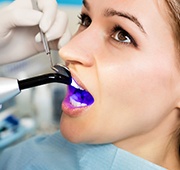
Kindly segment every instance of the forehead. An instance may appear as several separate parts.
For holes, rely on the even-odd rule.
[[[83,3],[86,8],[87,9],[91,12],[96,13],[94,14],[99,14],[99,13],[103,14],[103,11],[107,9],[112,8],[116,10],[132,11],[130,12],[135,13],[138,15],[140,15],[139,18],[143,13],[143,15],[148,16],[150,13],[151,15],[153,14],[155,15],[160,14],[160,10],[162,13],[162,9],[164,9],[165,0],[97,0],[83,0]],[[163,8],[161,9],[161,11],[159,7]]]
[[[167,13],[165,0],[97,0],[83,0],[83,5],[84,3],[83,9],[87,10],[89,13],[91,18],[94,19],[93,17],[105,17],[105,13],[108,9],[112,9],[118,11],[129,14],[136,17],[140,23],[146,27],[151,27],[157,25],[161,26],[161,30],[164,27],[167,31],[171,30],[169,26],[169,21],[167,18]]]

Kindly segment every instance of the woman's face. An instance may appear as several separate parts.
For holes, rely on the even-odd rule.
[[[156,0],[125,0],[85,0],[83,5],[79,28],[77,32],[70,42],[60,50],[60,55],[66,62],[74,79],[82,88],[87,90],[94,97],[94,101],[91,105],[81,101],[77,102],[77,97],[68,91],[65,99],[62,105],[63,111],[60,126],[63,135],[72,142],[99,143],[113,143],[121,145],[125,141],[132,139],[139,139],[144,136],[156,134],[161,135],[161,128],[168,122],[169,127],[175,123],[175,109],[178,105],[180,87],[179,74],[175,56],[175,49],[171,29],[163,11],[166,8],[164,3],[159,7]],[[149,140],[147,136],[144,140]]]

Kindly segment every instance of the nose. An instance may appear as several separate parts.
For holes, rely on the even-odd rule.
[[[73,64],[77,63],[87,67],[91,67],[94,63],[94,59],[93,54],[95,51],[95,44],[92,33],[91,36],[89,32],[89,31],[84,30],[83,32],[79,33],[78,33],[63,47],[59,50],[59,54],[62,59],[68,64],[73,63]]]

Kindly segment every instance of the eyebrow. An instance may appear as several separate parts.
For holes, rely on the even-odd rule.
[[[132,14],[117,11],[113,9],[106,9],[104,13],[104,16],[107,17],[116,16],[123,17],[128,19],[137,25],[141,31],[142,32],[146,34],[146,33],[142,25],[135,16],[131,15]]]
[[[131,21],[137,25],[141,32],[143,32],[145,35],[146,33],[142,25],[135,16],[132,15],[128,13],[117,11],[113,9],[109,8],[107,9],[105,9],[103,15],[106,17],[111,17],[116,16],[123,17],[130,20]],[[89,3],[85,0],[83,0],[83,4],[86,9],[90,11],[90,7]]]
[[[85,0],[82,1],[82,2],[86,9],[89,10],[90,10],[90,8],[89,3]]]

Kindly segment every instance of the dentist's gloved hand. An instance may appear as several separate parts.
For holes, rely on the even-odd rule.
[[[56,0],[36,0],[40,11],[33,10],[31,0],[16,0],[0,10],[0,17],[1,15],[0,24],[0,64],[8,63],[26,58],[38,53],[44,51],[39,32],[39,25],[41,29],[45,34],[47,39],[50,43],[50,49],[58,49],[62,44],[70,39],[70,34],[67,30],[67,15],[63,12],[58,10],[58,6]]]

